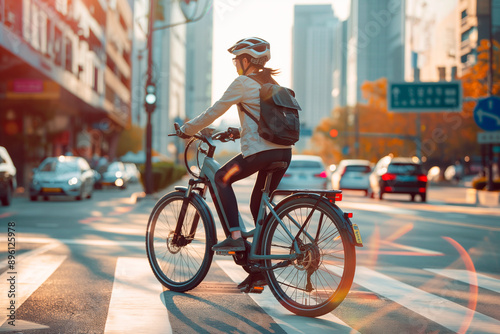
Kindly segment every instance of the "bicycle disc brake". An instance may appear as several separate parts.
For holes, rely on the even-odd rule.
[[[174,243],[174,236],[175,232],[171,231],[168,236],[166,240],[166,246],[170,253],[175,254],[179,252],[184,246],[188,245],[191,241],[190,239],[186,238],[182,235],[181,235],[177,238],[177,242]]]

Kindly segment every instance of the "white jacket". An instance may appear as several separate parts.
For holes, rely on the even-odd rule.
[[[225,113],[232,105],[240,103],[244,105],[245,109],[258,119],[260,116],[260,98],[259,96],[260,86],[255,80],[251,79],[244,75],[241,75],[234,80],[220,99],[212,106],[195,118],[186,123],[181,127],[181,131],[191,136],[213,123],[213,121]],[[243,158],[259,152],[268,150],[277,149],[291,148],[291,146],[285,146],[272,143],[260,137],[258,133],[258,124],[242,111],[238,107],[238,111],[241,127],[240,131],[241,135],[241,150]]]

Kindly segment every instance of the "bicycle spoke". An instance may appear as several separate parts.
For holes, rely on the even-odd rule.
[[[344,230],[339,229],[338,216],[324,204],[318,204],[317,198],[298,198],[295,202],[283,206],[278,214],[282,220],[282,224],[275,219],[270,220],[265,236],[265,254],[274,255],[282,255],[288,253],[294,255],[294,259],[288,267],[278,267],[269,272],[269,282],[286,308],[300,315],[314,316],[323,314],[336,307],[345,297],[351,285],[354,271],[351,258],[356,255],[352,252],[354,247],[351,243],[349,248],[345,248],[345,241],[350,242]],[[296,236],[297,246],[300,252],[296,253],[297,248],[293,245],[294,240],[289,237],[290,234]],[[266,266],[277,264],[280,260],[267,260]],[[300,230],[307,218],[307,226]],[[335,271],[329,270],[329,266],[335,266]]]

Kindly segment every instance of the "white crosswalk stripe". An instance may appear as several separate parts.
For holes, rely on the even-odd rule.
[[[424,291],[399,281],[386,275],[365,267],[359,266],[356,269],[355,282],[356,283],[407,308],[455,332],[462,332],[464,328],[471,332],[484,333],[500,333],[500,321],[440,297]],[[328,266],[329,270],[336,271],[334,266]]]
[[[277,300],[267,287],[262,294],[249,294],[256,303],[282,327],[288,334],[303,333],[311,333],[311,329],[314,328],[314,333],[359,333],[341,320],[330,313],[318,318],[310,318],[295,316],[281,306]],[[246,276],[246,272],[232,261],[222,260],[217,260],[216,263],[234,282],[240,282],[244,280]]]
[[[473,284],[472,277],[474,277],[477,281],[477,286],[499,293],[500,293],[500,280],[478,273],[473,273],[466,270],[446,269],[424,269],[426,270],[442,276],[444,276],[468,284]]]
[[[120,257],[117,262],[113,287],[105,329],[105,333],[143,333],[147,334],[154,333],[158,333],[167,334],[172,332],[167,311],[164,300],[161,299],[163,290],[161,285],[156,279],[153,274],[146,258],[132,258]]]
[[[21,259],[23,261],[16,262],[14,269],[9,269],[0,276],[0,292],[3,294],[11,291],[11,281],[15,287],[12,290],[15,295],[6,299],[4,295],[0,300],[0,332],[5,331],[10,331],[14,328],[8,324],[6,320],[10,313],[9,307],[13,301],[16,309],[18,309],[54,272],[61,264],[65,260],[66,256],[56,255],[49,255],[43,254]],[[15,320],[16,330],[46,328],[46,326],[36,324],[22,321]]]
[[[163,288],[154,276],[146,258],[119,257],[117,260],[112,292],[105,327],[105,333],[173,333],[169,318],[169,313],[163,295]],[[355,283],[454,332],[464,331],[478,333],[500,333],[500,321],[496,319],[442,297],[433,294],[377,271],[359,265],[356,269]],[[308,333],[314,328],[314,333],[359,333],[342,320],[331,313],[318,318],[307,318],[294,315],[280,305],[267,286],[262,294],[248,294],[287,334]],[[46,245],[25,254],[16,266],[16,307],[19,308],[61,265],[67,256],[42,254],[54,248]],[[427,268],[421,270],[467,284],[474,284],[493,293],[500,293],[500,280],[484,274],[452,269]],[[231,260],[216,260],[215,264],[235,283],[242,281],[246,276],[245,271]],[[13,329],[6,322],[10,300],[5,298],[0,298],[0,333]],[[41,329],[49,327],[28,321],[17,320],[16,330]],[[7,269],[0,277],[0,291],[8,291],[10,287],[9,279],[11,275]],[[333,273],[338,270],[333,266],[327,266]]]

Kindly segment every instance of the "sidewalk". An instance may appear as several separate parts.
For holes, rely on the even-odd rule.
[[[470,181],[463,181],[457,184],[447,183],[428,183],[428,194],[427,196],[429,201],[434,201],[448,204],[469,206],[488,207],[498,207],[500,210],[500,192],[478,191],[472,188]]]
[[[163,196],[168,193],[174,190],[176,186],[181,186],[186,187],[188,184],[189,178],[188,176],[184,176],[183,178],[166,187],[166,188],[152,194],[148,195],[146,195],[144,191],[140,192],[133,193],[131,196],[131,200],[133,203],[137,203],[141,201],[145,201],[156,202]]]

